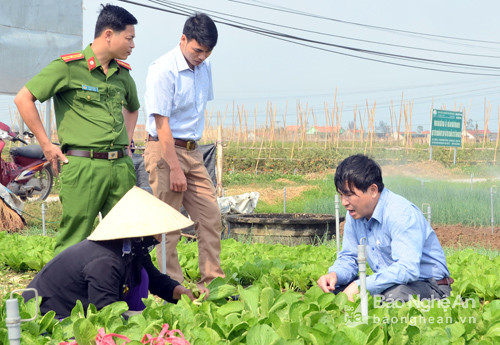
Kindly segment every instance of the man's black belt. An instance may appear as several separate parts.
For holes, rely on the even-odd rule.
[[[174,138],[174,144],[177,146],[182,147],[189,151],[195,150],[196,149],[198,145],[195,140],[186,140]],[[157,141],[159,140],[157,136],[154,136],[148,135],[148,141]]]
[[[88,151],[84,150],[67,150],[65,153],[66,155],[73,156],[90,158],[103,159],[112,160],[121,158],[127,155],[128,154],[126,149],[121,149],[121,150],[106,152],[96,152],[92,150]]]

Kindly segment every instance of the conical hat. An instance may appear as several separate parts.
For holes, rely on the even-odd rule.
[[[90,240],[97,241],[148,236],[166,233],[186,228],[194,224],[192,221],[164,202],[138,187],[134,186],[131,190],[127,192],[103,219],[88,238]]]

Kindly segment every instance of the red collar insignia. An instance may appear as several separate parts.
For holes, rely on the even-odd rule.
[[[91,71],[95,68],[96,68],[96,64],[95,59],[93,56],[87,61],[88,63],[88,67],[90,72]]]

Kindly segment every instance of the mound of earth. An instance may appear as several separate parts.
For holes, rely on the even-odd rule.
[[[481,226],[481,228],[459,225],[444,225],[433,227],[443,247],[450,247],[458,249],[466,247],[479,247],[494,250],[500,250],[500,228],[496,227],[492,234],[491,227],[486,228]]]

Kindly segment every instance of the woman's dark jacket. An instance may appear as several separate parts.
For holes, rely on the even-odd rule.
[[[149,277],[149,291],[167,301],[173,303],[177,302],[172,298],[174,289],[179,283],[168,276],[159,272],[152,262],[149,253],[137,240],[132,242],[131,254],[123,254],[123,239],[106,241],[95,241],[85,240],[66,249],[46,264],[43,268],[35,277],[28,287],[37,289],[38,295],[42,297],[40,308],[42,315],[54,309],[57,318],[69,317],[78,299],[82,302],[85,312],[90,303],[95,305],[98,310],[114,302],[123,300],[124,294],[140,282],[141,270],[145,269]],[[34,297],[33,291],[28,291],[22,294],[26,301]]]

